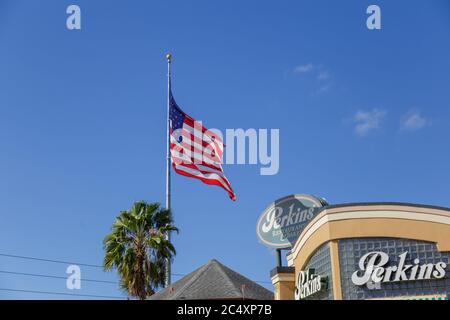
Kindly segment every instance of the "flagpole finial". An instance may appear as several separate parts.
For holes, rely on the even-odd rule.
[[[169,52],[167,55],[166,53],[166,58],[169,64],[171,62],[172,56]]]

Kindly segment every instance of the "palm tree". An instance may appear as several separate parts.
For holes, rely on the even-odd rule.
[[[129,211],[122,211],[112,226],[111,233],[106,236],[103,242],[105,254],[103,265],[105,272],[116,268],[120,278],[120,286],[130,295],[143,300],[154,294],[157,289],[163,285],[165,281],[166,261],[175,255],[175,248],[165,235],[169,232],[178,230],[173,224],[171,214],[169,210],[162,209],[158,203],[148,203],[144,201],[134,203]]]

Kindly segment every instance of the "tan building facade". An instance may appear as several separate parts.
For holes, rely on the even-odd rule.
[[[392,203],[367,203],[326,206],[304,227],[287,256],[287,267],[275,268],[271,274],[275,292],[275,299],[350,299],[448,299],[450,292],[450,209],[423,205]]]

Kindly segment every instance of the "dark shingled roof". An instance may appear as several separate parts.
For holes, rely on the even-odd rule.
[[[256,283],[225,266],[214,259],[180,279],[167,288],[163,289],[150,297],[151,300],[178,300],[185,299],[189,300],[214,299],[241,299],[266,300],[272,300],[274,296],[272,292]],[[242,285],[244,285],[244,289],[242,293]]]

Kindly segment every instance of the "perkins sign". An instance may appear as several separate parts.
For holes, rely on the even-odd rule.
[[[295,300],[299,300],[304,299],[316,293],[327,289],[327,277],[323,277],[314,273],[315,269],[308,269],[307,271],[303,271],[299,272],[297,279],[297,283],[295,293]]]
[[[257,237],[267,246],[273,248],[288,248],[294,245],[296,240],[308,222],[315,217],[322,207],[329,205],[323,199],[308,195],[299,194],[285,197],[274,202],[265,209],[259,218],[257,224]]]
[[[441,279],[445,277],[447,264],[444,262],[421,264],[419,259],[414,259],[413,264],[407,264],[406,259],[409,252],[405,252],[399,255],[399,260],[397,265],[387,266],[390,257],[384,252],[370,252],[361,257],[359,264],[359,270],[352,274],[352,282],[356,285],[360,286],[371,282],[376,283],[381,283],[403,281],[425,280],[434,278],[435,279]]]

